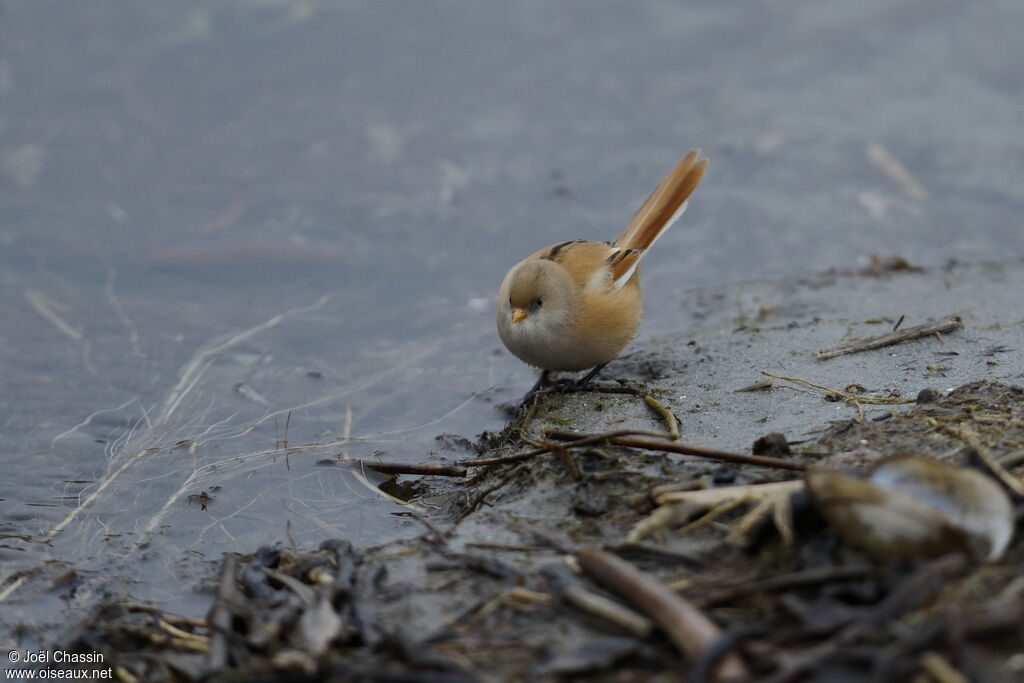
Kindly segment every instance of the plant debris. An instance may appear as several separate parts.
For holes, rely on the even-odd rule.
[[[280,680],[450,681],[556,679],[619,680],[687,670],[692,680],[796,680],[836,674],[867,680],[908,680],[921,675],[993,681],[1022,642],[1018,623],[1024,618],[1023,546],[1007,536],[1016,522],[998,476],[941,463],[968,455],[982,467],[996,462],[1004,475],[1019,483],[1024,442],[1024,388],[977,381],[880,421],[855,419],[833,425],[807,451],[784,453],[785,436],[769,435],[758,442],[782,458],[727,453],[725,459],[749,470],[742,481],[721,487],[686,474],[692,455],[717,458],[723,453],[679,443],[667,434],[637,430],[584,434],[543,425],[550,408],[526,407],[501,436],[487,435],[490,456],[452,466],[474,468],[477,476],[440,492],[427,486],[410,515],[426,528],[420,537],[357,551],[344,540],[329,540],[311,552],[265,547],[250,555],[226,555],[212,580],[208,618],[191,620],[144,605],[111,602],[80,624],[66,645],[70,649],[102,651],[123,680],[189,681]],[[971,522],[948,512],[926,554],[899,552],[869,546],[866,554],[838,540],[835,505],[848,505],[850,496],[822,495],[820,477],[871,483],[886,501],[894,485],[916,487],[921,467],[939,470],[932,492],[956,500],[964,487],[942,483],[947,475],[965,478],[983,522],[1003,514],[1002,539],[970,543]],[[828,453],[833,470],[811,469],[807,477],[818,506],[810,506],[799,470],[823,464],[819,453]],[[923,455],[884,459],[914,443]],[[507,453],[519,444],[539,444],[519,455]],[[874,465],[871,480],[854,473]],[[906,525],[905,507],[891,513]],[[640,393],[621,400],[644,401]],[[563,396],[544,400],[587,400]]]
[[[818,509],[846,541],[862,549],[880,562],[936,557],[953,552],[969,553],[979,559],[999,559],[1009,542],[1015,522],[1010,499],[996,480],[974,469],[955,467],[937,460],[912,454],[898,454],[877,462],[868,478],[837,470],[813,469],[806,476],[807,486]]]
[[[824,360],[854,353],[886,347],[929,336],[938,336],[960,329],[963,325],[962,321],[959,316],[951,316],[939,321],[893,331],[889,333],[860,340],[821,351],[815,356],[819,360]]]

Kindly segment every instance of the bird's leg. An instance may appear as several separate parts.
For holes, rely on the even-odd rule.
[[[576,382],[576,388],[583,388],[609,363],[607,362],[599,364],[595,367],[584,377]]]
[[[570,380],[558,380],[556,390],[559,392],[569,393],[583,390],[587,385],[607,364],[607,362],[595,367],[580,380],[573,382]],[[540,377],[536,383],[525,396],[529,397],[548,386],[556,384],[550,378],[550,370],[543,370]]]
[[[550,383],[550,370],[543,370],[538,380],[535,384],[527,394],[527,396],[530,396],[536,392]]]

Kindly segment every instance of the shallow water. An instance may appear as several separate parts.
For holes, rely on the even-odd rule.
[[[85,3],[46,1],[5,5],[0,16],[0,517],[0,644],[28,646],[68,608],[88,607],[101,594],[129,594],[197,614],[206,603],[190,589],[222,552],[278,542],[309,544],[337,535],[364,545],[420,530],[397,505],[374,492],[372,477],[337,463],[340,457],[422,460],[459,454],[434,437],[500,428],[504,415],[496,406],[522,395],[534,377],[502,349],[493,328],[492,299],[506,267],[541,246],[575,237],[611,239],[666,170],[691,146],[703,146],[713,165],[684,220],[644,263],[647,317],[641,335],[684,329],[693,321],[677,302],[688,288],[866,263],[872,253],[899,253],[919,264],[1024,254],[1021,108],[1024,9],[1015,1],[955,4],[866,2],[847,7],[650,3],[640,7],[518,2],[485,9],[475,3],[259,2],[140,4],[125,0]],[[51,583],[73,566],[79,574],[73,591]]]

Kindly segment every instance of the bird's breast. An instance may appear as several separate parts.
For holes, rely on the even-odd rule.
[[[638,286],[632,285],[619,290],[584,296],[578,309],[561,316],[549,311],[532,315],[517,323],[512,322],[510,311],[503,311],[498,317],[498,328],[501,339],[511,352],[526,363],[546,370],[569,371],[585,370],[614,359],[634,336],[639,325],[642,309]]]

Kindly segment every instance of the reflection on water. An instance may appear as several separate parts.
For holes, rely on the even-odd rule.
[[[122,288],[113,273],[88,306],[70,304],[38,289],[24,288],[24,303],[36,333],[62,344],[64,353],[46,359],[47,373],[26,372],[11,383],[23,383],[23,413],[65,410],[73,419],[62,420],[58,412],[17,439],[7,436],[12,448],[31,448],[32,466],[8,465],[17,478],[2,495],[13,514],[5,515],[3,559],[6,571],[35,570],[43,558],[59,560],[85,577],[95,573],[120,592],[118,576],[132,577],[131,596],[171,604],[192,599],[173,578],[193,565],[229,549],[244,550],[284,539],[302,544],[339,536],[364,544],[414,531],[401,506],[377,492],[378,476],[344,464],[345,459],[425,460],[452,455],[434,438],[445,431],[468,433],[497,424],[495,377],[506,374],[473,312],[450,315],[450,326],[438,341],[389,341],[359,336],[360,321],[352,317],[353,306],[341,293],[327,292],[302,306],[281,309],[247,328],[238,328],[196,344],[183,335],[190,321],[174,320],[156,297]],[[58,566],[35,576],[28,574],[4,587],[12,614],[30,621],[36,605],[21,594],[38,592]],[[456,352],[472,370],[454,371],[448,356]],[[82,393],[67,392],[62,377],[74,378]],[[423,324],[411,310],[404,325],[414,329]],[[208,320],[213,330],[227,326]],[[30,516],[16,513],[32,505]]]
[[[419,531],[368,475],[338,463],[346,457],[420,461],[459,455],[434,437],[445,432],[470,436],[501,425],[499,406],[530,386],[532,374],[499,347],[490,301],[507,267],[540,246],[571,238],[612,239],[659,177],[691,146],[704,146],[713,164],[686,217],[645,261],[646,333],[686,328],[690,321],[676,303],[686,287],[849,264],[874,252],[900,252],[916,263],[1022,251],[1018,157],[1005,151],[1017,121],[1020,8],[1010,0],[973,12],[954,5],[917,10],[878,0],[839,10],[736,9],[716,2],[594,8],[591,3],[508,3],[484,10],[473,3],[251,2],[140,4],[122,0],[80,4],[45,1],[5,5],[0,18],[0,575],[0,643],[31,646],[67,607],[87,607],[103,594],[160,600],[171,609],[198,614],[205,604],[189,590],[221,553],[276,542],[314,543],[333,535],[365,544]],[[870,161],[879,146],[911,172],[922,191],[909,194]]]

